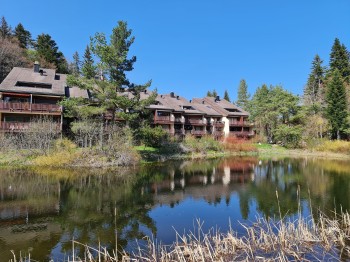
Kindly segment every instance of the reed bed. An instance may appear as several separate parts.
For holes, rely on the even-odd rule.
[[[317,216],[317,223],[312,216],[303,219],[300,215],[296,220],[287,220],[283,219],[276,221],[270,219],[258,218],[255,223],[250,226],[242,225],[245,230],[244,236],[239,236],[231,227],[227,233],[221,233],[217,230],[202,231],[203,222],[199,221],[196,231],[183,235],[176,233],[176,241],[171,245],[157,244],[153,239],[148,239],[145,247],[140,246],[131,252],[114,250],[110,253],[104,248],[100,246],[96,248],[91,247],[73,240],[72,245],[73,254],[65,261],[74,262],[114,262],[118,261],[127,262],[154,262],[158,261],[165,262],[178,261],[176,262],[199,261],[311,261],[342,261],[350,259],[350,248],[349,244],[350,230],[350,216],[348,212],[340,212],[339,214],[335,213],[333,218],[329,218],[321,213]],[[85,250],[83,257],[78,257],[73,253],[77,248]],[[15,255],[11,262],[24,261],[36,261],[21,257],[17,261]]]

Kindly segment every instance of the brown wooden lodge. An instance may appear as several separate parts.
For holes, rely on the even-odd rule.
[[[78,97],[89,98],[88,92],[77,87],[67,87],[66,80],[67,75],[63,74],[58,74],[54,69],[46,69],[40,68],[39,64],[35,63],[33,69],[15,67],[8,75],[0,85],[0,132],[19,132],[27,130],[31,121],[40,116],[50,116],[57,124],[57,130],[62,131],[64,123],[63,112],[63,108],[57,103],[66,97]],[[152,111],[153,117],[152,126],[160,126],[171,135],[181,137],[190,134],[194,136],[199,137],[206,135],[211,135],[218,139],[229,136],[245,137],[246,138],[253,136],[252,124],[248,122],[249,113],[223,99],[216,97],[194,98],[191,102],[173,93],[165,95],[157,95],[156,102],[147,108]],[[141,94],[141,98],[146,98],[150,95],[146,91]],[[127,91],[120,95],[130,95]]]

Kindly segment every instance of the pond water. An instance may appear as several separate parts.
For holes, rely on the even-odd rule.
[[[236,157],[223,159],[173,162],[115,171],[104,171],[79,169],[65,170],[35,168],[27,169],[0,169],[0,261],[7,261],[13,257],[11,251],[24,255],[30,253],[32,258],[39,261],[62,261],[72,253],[72,239],[93,246],[101,245],[113,250],[117,241],[118,249],[133,250],[137,242],[142,243],[145,236],[150,236],[158,242],[169,244],[175,240],[177,231],[180,234],[197,231],[199,222],[205,232],[213,228],[224,232],[231,227],[240,234],[244,234],[244,230],[240,223],[247,224],[254,222],[258,216],[276,218],[297,216],[299,203],[304,216],[310,216],[310,205],[314,211],[319,209],[330,215],[334,209],[350,210],[350,162],[312,158],[296,159],[285,158],[271,159],[261,159],[253,157]]]

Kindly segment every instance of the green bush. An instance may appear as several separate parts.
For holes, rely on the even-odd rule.
[[[137,135],[140,137],[141,143],[142,143],[147,146],[154,147],[161,147],[161,146],[164,142],[168,140],[168,134],[162,127],[158,126],[153,128],[149,126],[144,126],[138,130],[139,134]]]
[[[302,128],[299,126],[289,126],[284,124],[277,127],[274,132],[275,140],[280,143],[284,146],[288,148],[297,148],[301,146],[302,136]]]
[[[184,147],[185,147],[190,151],[192,152],[205,153],[208,151],[219,151],[223,148],[222,147],[219,141],[215,140],[212,136],[204,136],[201,138],[197,138],[193,136],[189,135],[187,136],[186,136],[183,142]]]

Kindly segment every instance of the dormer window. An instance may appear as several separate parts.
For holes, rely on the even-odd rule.
[[[48,89],[52,89],[52,84],[43,83],[27,82],[21,81],[17,81],[15,86],[21,87],[38,88]]]
[[[230,112],[240,112],[240,111],[236,109],[226,108],[224,109]]]

